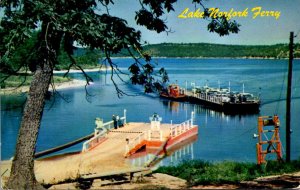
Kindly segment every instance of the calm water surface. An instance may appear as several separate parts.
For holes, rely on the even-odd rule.
[[[256,162],[256,152],[255,145],[258,140],[253,138],[253,134],[257,132],[257,116],[262,115],[269,115],[278,114],[281,121],[280,136],[285,149],[285,103],[287,67],[287,60],[259,60],[215,59],[155,59],[159,64],[167,69],[171,82],[178,82],[182,87],[193,82],[201,86],[206,84],[217,87],[219,82],[222,87],[228,87],[229,80],[233,91],[242,91],[243,84],[245,84],[245,91],[261,96],[262,104],[259,114],[249,115],[226,115],[222,113],[207,109],[201,106],[185,103],[171,102],[160,99],[155,95],[146,95],[142,93],[140,87],[122,83],[116,79],[122,89],[126,92],[133,95],[140,94],[136,96],[130,96],[118,97],[109,76],[105,72],[89,73],[96,82],[87,89],[92,96],[87,97],[84,87],[60,90],[60,94],[64,97],[56,96],[47,102],[44,113],[36,149],[40,151],[62,144],[91,133],[94,127],[94,118],[99,117],[107,121],[111,120],[112,113],[122,115],[123,109],[127,109],[127,117],[129,122],[149,122],[149,116],[155,112],[162,116],[164,123],[179,123],[189,118],[192,111],[196,113],[196,123],[199,127],[198,137],[187,143],[164,160],[161,164],[175,164],[182,160],[199,159],[212,161],[231,160]],[[15,96],[1,96],[1,160],[12,158],[14,154],[17,135],[22,113],[22,105],[25,98],[24,94]],[[294,64],[293,79],[292,122],[292,159],[300,158],[300,130],[298,118],[300,114],[300,61],[296,60]],[[132,61],[128,59],[114,59],[125,72]],[[62,152],[76,151],[82,149],[80,144]],[[139,164],[146,158],[142,158],[129,160],[135,164]],[[73,77],[83,79],[81,74],[72,74]]]

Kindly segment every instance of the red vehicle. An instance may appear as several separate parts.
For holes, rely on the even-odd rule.
[[[189,97],[185,94],[185,90],[179,87],[179,85],[175,84],[171,84],[166,88],[168,89],[164,89],[160,94],[160,97],[172,100],[181,101],[187,101],[187,97]]]

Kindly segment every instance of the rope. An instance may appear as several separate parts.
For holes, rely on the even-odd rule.
[[[118,131],[112,130],[109,132],[118,133],[142,133],[144,132],[138,131]]]
[[[280,100],[279,102],[280,99],[281,101],[284,85],[285,81],[287,72],[287,69],[284,73],[282,81],[281,88],[278,100],[275,108],[275,112],[274,115],[277,115],[278,113]]]
[[[267,141],[269,141],[269,140],[266,134],[263,132],[264,135]]]
[[[241,139],[243,134],[244,135],[250,131],[256,128],[256,126],[252,128],[251,128],[244,132],[238,135],[237,136],[230,139],[225,140],[223,141],[221,140],[222,143],[227,142],[228,142],[239,139],[240,137]]]
[[[300,33],[300,29],[299,29],[294,36],[296,38],[297,38],[299,33]]]
[[[269,140],[266,134],[263,132],[264,135],[267,140],[268,142]],[[273,142],[271,145],[275,151],[276,150],[277,150],[274,146]],[[281,147],[284,151],[283,146],[280,139],[279,139],[281,146]],[[271,158],[270,157],[269,153],[267,156],[267,159]],[[276,153],[278,157],[278,153],[276,151]],[[281,157],[281,159],[282,159],[282,158]],[[267,164],[267,163],[266,162],[266,164]]]
[[[279,139],[281,144],[281,148],[283,151],[284,155],[286,155],[285,150],[282,143],[280,139]]]

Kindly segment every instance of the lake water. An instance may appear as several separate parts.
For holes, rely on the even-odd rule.
[[[262,104],[259,114],[245,115],[226,115],[222,113],[207,109],[201,106],[187,103],[172,102],[163,100],[152,94],[143,94],[140,87],[122,83],[116,79],[119,86],[126,92],[135,96],[128,96],[118,97],[109,75],[104,72],[89,73],[95,81],[87,90],[92,96],[87,97],[84,87],[60,90],[61,97],[57,95],[46,103],[37,145],[37,152],[63,144],[93,132],[95,118],[99,117],[108,122],[113,114],[123,115],[123,109],[127,110],[127,120],[134,122],[149,122],[149,117],[156,111],[163,119],[163,123],[180,123],[190,118],[191,112],[195,110],[196,122],[199,127],[198,138],[177,150],[163,162],[167,164],[176,163],[182,160],[195,159],[214,161],[231,160],[256,162],[256,147],[257,139],[253,138],[253,134],[257,132],[257,116],[262,115],[271,115],[278,114],[281,121],[280,135],[284,150],[285,148],[285,103],[287,76],[287,60],[257,60],[223,59],[181,59],[169,58],[167,59],[155,59],[161,66],[166,68],[169,74],[170,82],[178,82],[182,87],[193,82],[201,86],[206,84],[217,87],[219,82],[222,87],[228,87],[229,80],[233,91],[242,91],[243,84],[245,84],[245,91],[261,96]],[[23,94],[13,96],[1,96],[1,160],[10,159],[14,153],[17,135],[22,113],[22,105],[25,98]],[[297,119],[300,115],[300,60],[294,61],[291,121],[292,134],[291,155],[292,159],[300,158],[300,123]],[[128,59],[113,59],[119,66],[121,70],[127,71],[127,67],[134,61]],[[81,144],[62,151],[67,152],[81,150]],[[81,79],[84,77],[80,74],[72,74],[73,77]],[[138,162],[132,158],[131,162]]]

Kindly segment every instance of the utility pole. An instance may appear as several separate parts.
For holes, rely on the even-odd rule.
[[[291,98],[292,80],[292,76],[293,58],[293,50],[294,46],[293,42],[294,38],[294,33],[292,32],[290,32],[290,37],[289,52],[289,56],[288,75],[287,91],[286,108],[286,161],[289,162],[290,162],[291,158],[290,151],[291,153],[291,130],[290,126],[291,104]]]

